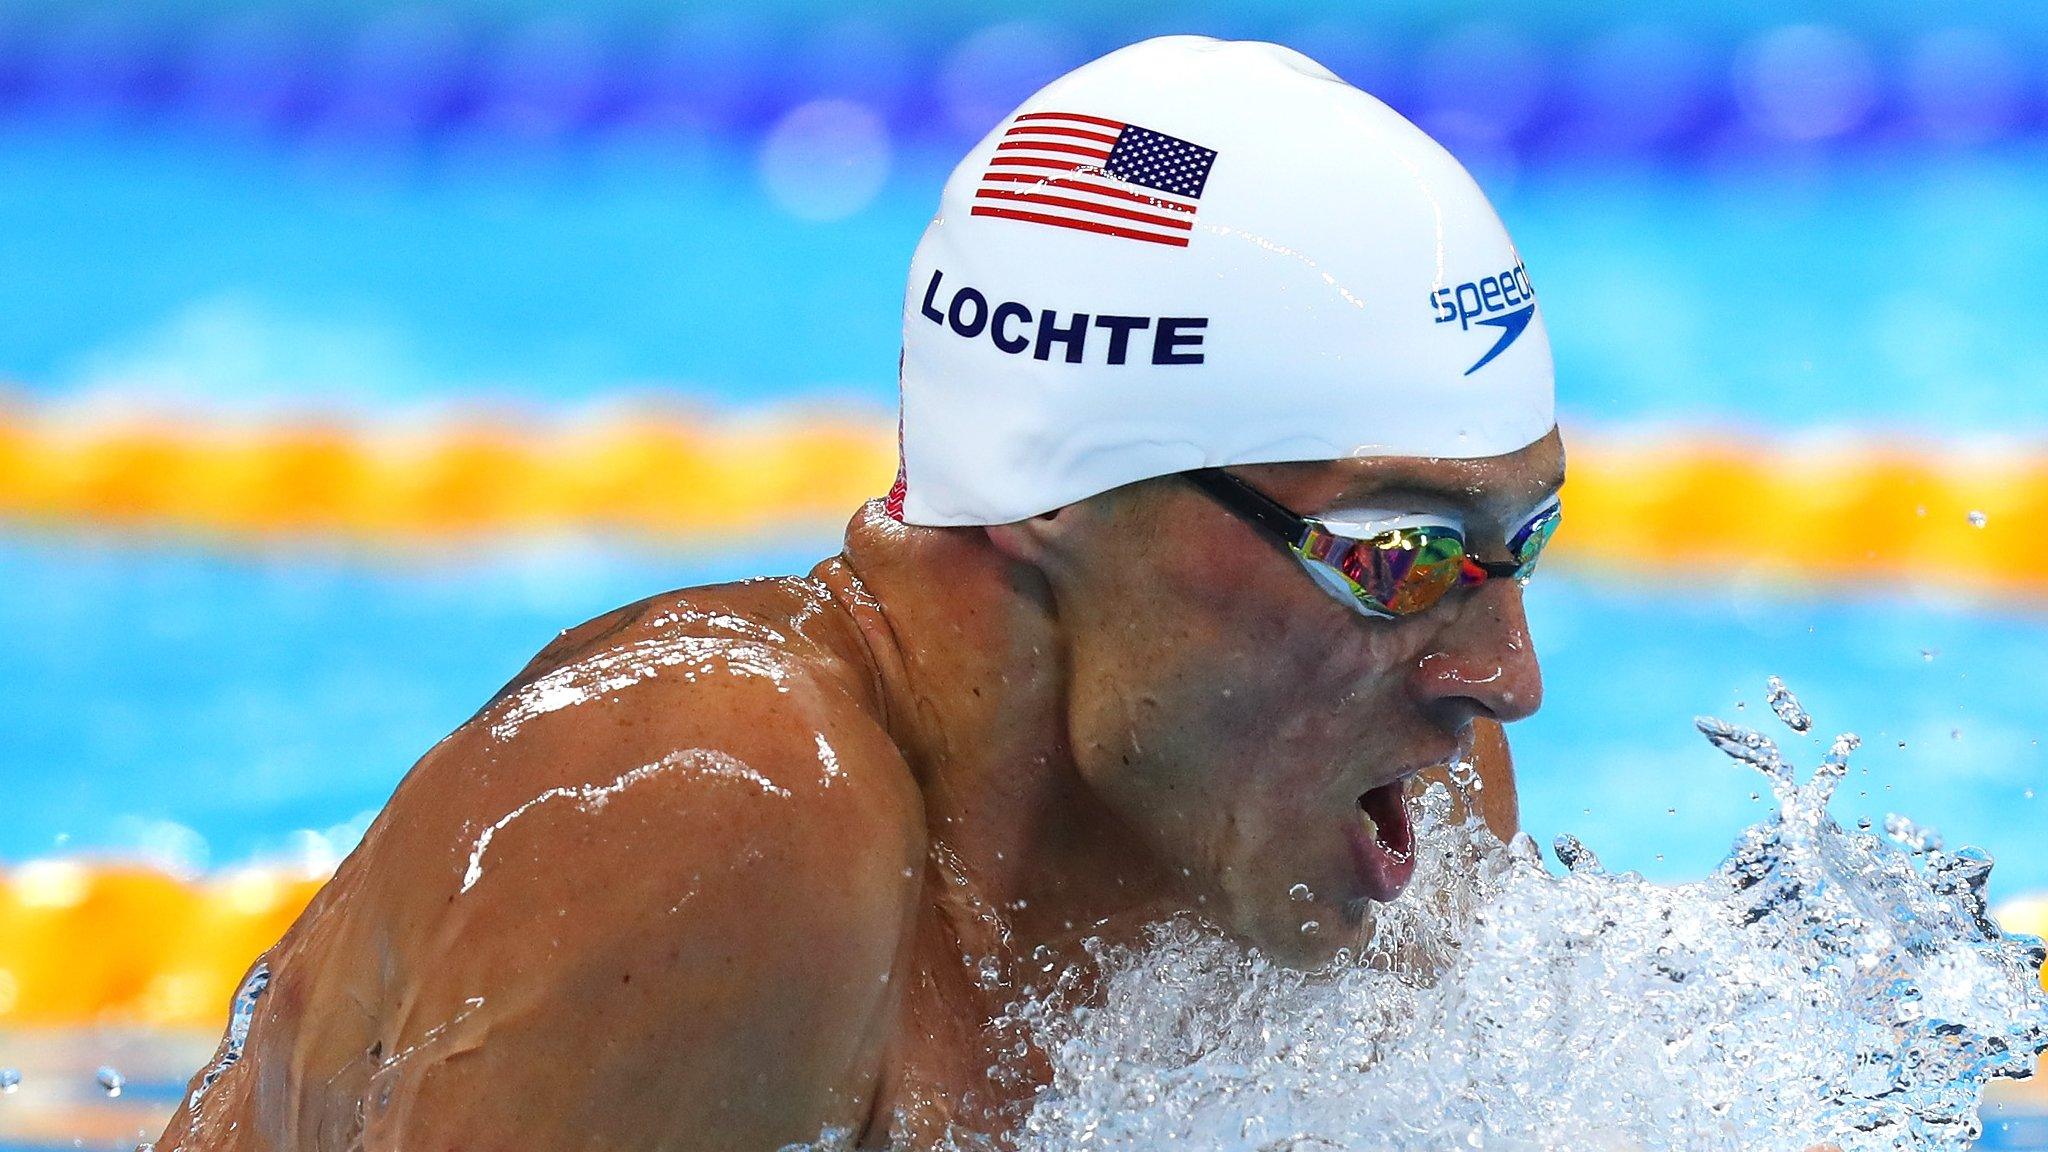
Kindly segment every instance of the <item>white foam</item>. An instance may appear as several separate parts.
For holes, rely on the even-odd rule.
[[[1419,804],[1422,861],[1411,895],[1378,910],[1378,928],[1358,953],[1318,972],[1292,971],[1188,918],[1154,928],[1145,946],[1098,952],[1108,978],[1099,1003],[1066,1004],[1061,992],[1023,988],[1014,1011],[1052,1061],[1053,1080],[1026,1115],[1019,1144],[1026,1152],[1364,1149],[1433,1152],[1447,1148],[1749,1152],[1835,1144],[1845,1151],[1965,1149],[1977,1133],[1978,1096],[1989,1077],[2027,1075],[2048,1041],[2048,997],[2038,984],[2039,941],[2001,935],[1982,907],[1988,858],[1969,849],[1946,853],[1913,829],[1891,842],[1837,825],[1825,810],[1854,738],[1839,740],[1811,782],[1797,784],[1770,741],[1755,733],[1703,720],[1716,745],[1770,775],[1780,811],[1741,834],[1728,860],[1707,879],[1671,887],[1604,872],[1590,851],[1561,837],[1567,873],[1548,872],[1532,842],[1503,846],[1477,822],[1448,823],[1449,795],[1439,786]]]

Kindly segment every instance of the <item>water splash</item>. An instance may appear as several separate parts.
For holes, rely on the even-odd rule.
[[[1774,675],[1767,680],[1767,701],[1774,712],[1783,723],[1797,733],[1806,733],[1811,729],[1812,720],[1780,678]]]
[[[1778,811],[1740,834],[1727,860],[1706,879],[1677,887],[1651,884],[1633,872],[1610,874],[1575,837],[1556,840],[1565,875],[1549,872],[1526,836],[1503,846],[1474,818],[1452,822],[1450,796],[1439,785],[1420,801],[1423,854],[1412,894],[1380,909],[1372,938],[1322,972],[1293,972],[1187,918],[1154,928],[1144,946],[1103,952],[1104,994],[1098,1003],[1020,1005],[1054,1069],[1018,1137],[1021,1149],[1252,1150],[1476,1148],[1728,1152],[1835,1144],[1845,1152],[1964,1149],[1978,1133],[1978,1096],[1991,1077],[2025,1078],[2048,1041],[2048,996],[2040,987],[2041,940],[2001,934],[1983,906],[1991,858],[1971,848],[1951,852],[1903,819],[1886,822],[1890,838],[1841,828],[1826,811],[1858,740],[1838,737],[1809,781],[1798,783],[1773,740],[1752,730],[1705,718],[1698,727],[1721,750],[1765,774]],[[1772,710],[1797,732],[1812,724],[1790,693],[1773,684]]]
[[[187,1111],[196,1116],[206,1094],[223,1075],[241,1060],[253,1022],[256,1005],[268,988],[272,976],[267,963],[259,962],[248,975],[238,989],[232,1002],[230,1023],[217,1060],[203,1075],[188,1096]]]

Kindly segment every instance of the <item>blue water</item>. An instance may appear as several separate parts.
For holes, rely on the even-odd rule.
[[[559,629],[631,599],[689,583],[803,569],[833,544],[824,536],[777,551],[659,556],[577,543],[488,558],[377,560],[302,553],[234,556],[186,548],[31,539],[0,543],[0,626],[14,650],[0,671],[0,779],[8,781],[9,819],[0,825],[0,860],[85,851],[142,853],[214,867],[291,850],[297,829],[325,832],[342,848],[415,758],[482,703]],[[2030,614],[1863,597],[1757,597],[1753,589],[1639,590],[1547,572],[1531,589],[1531,615],[1548,682],[1545,710],[1514,730],[1528,827],[1544,841],[1561,829],[1578,833],[1611,864],[1673,879],[1697,876],[1720,860],[1733,834],[1761,813],[1749,798],[1757,783],[1690,730],[1698,712],[1761,720],[1764,677],[1785,676],[1826,731],[1853,727],[1867,742],[1836,809],[1843,818],[1900,811],[2000,855],[1997,894],[2048,888],[2048,855],[2037,847],[2048,808],[2048,763],[2038,742],[2048,718],[2037,670],[2048,621]],[[1787,739],[1811,764],[1822,747]]]
[[[457,397],[553,407],[638,391],[731,407],[821,397],[891,408],[903,274],[950,157],[901,151],[873,202],[846,219],[819,224],[788,215],[762,187],[753,150],[729,141],[687,147],[598,139],[546,152],[459,140],[423,152],[259,143],[203,133],[72,133],[17,127],[0,133],[0,207],[11,263],[32,273],[0,277],[0,377],[41,398],[138,389],[226,407],[360,407]],[[2048,429],[2048,393],[2038,370],[2036,271],[2048,263],[2048,214],[2038,207],[2048,152],[2015,146],[2004,153],[1693,168],[1680,172],[1588,167],[1520,171],[1481,152],[1472,158],[1517,237],[1542,298],[1559,361],[1561,410],[1582,423],[1707,422],[1747,429],[1850,425],[1958,434]]]

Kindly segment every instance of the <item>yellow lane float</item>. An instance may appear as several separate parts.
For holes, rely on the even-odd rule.
[[[191,534],[228,540],[320,536],[395,547],[521,533],[602,532],[664,540],[829,523],[887,488],[895,467],[893,429],[885,418],[795,412],[737,420],[626,412],[554,422],[446,418],[417,427],[331,422],[107,422],[0,407],[0,520],[17,526]],[[1990,450],[1864,437],[1805,442],[1619,433],[1571,435],[1571,477],[1560,557],[1683,580],[1825,578],[2026,595],[2048,590],[2048,448]]]
[[[510,531],[613,530],[643,535],[690,536],[844,514],[860,500],[886,489],[894,470],[893,436],[870,421],[823,418],[711,423],[675,418],[622,419],[579,425],[446,424],[423,431],[324,424],[101,426],[0,412],[0,516],[19,524],[129,528],[236,537],[318,534],[406,542]]]
[[[52,860],[22,865],[0,879],[0,1025],[71,1025],[106,1022],[172,1027],[219,1027],[240,979],[254,959],[282,935],[325,879],[268,870],[239,870],[197,882],[185,882],[147,868]]]

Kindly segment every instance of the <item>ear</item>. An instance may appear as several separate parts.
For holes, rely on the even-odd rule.
[[[1071,532],[1077,517],[1072,506],[1066,506],[1021,521],[986,526],[984,530],[996,549],[1011,559],[1036,566],[1042,566],[1049,555],[1059,548]]]

